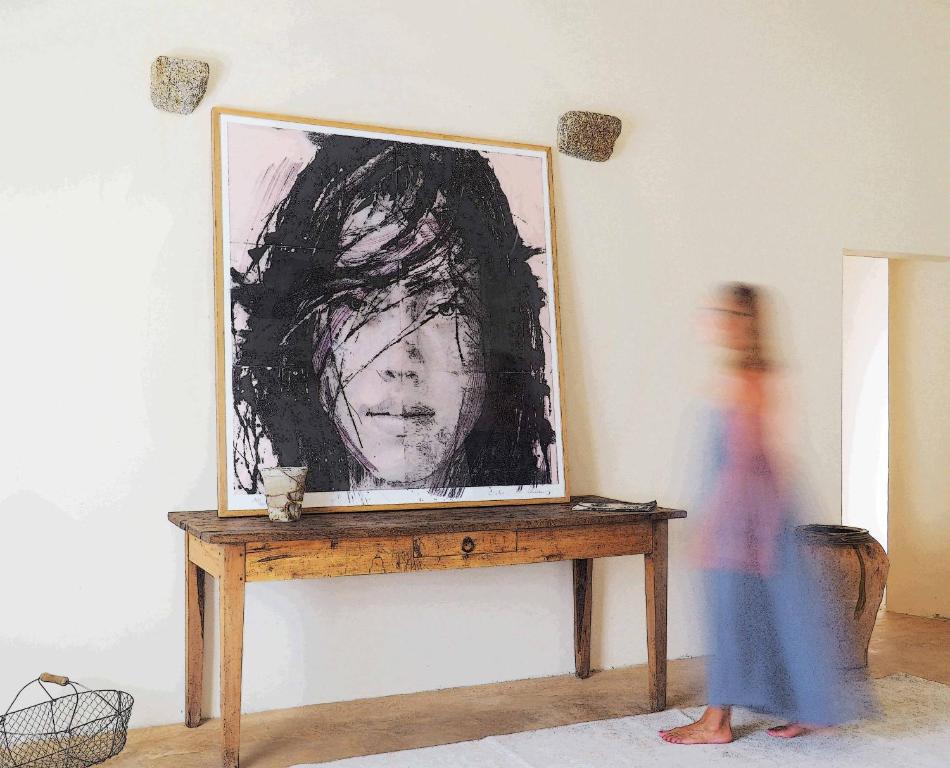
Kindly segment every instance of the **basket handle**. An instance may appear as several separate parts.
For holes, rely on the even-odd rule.
[[[49,683],[72,687],[74,693],[78,696],[79,691],[74,683],[64,676],[58,676],[47,673],[43,673],[37,678],[24,685],[18,692],[1,717],[5,717],[10,712],[25,690],[32,685],[38,685],[52,702],[54,698],[47,690],[44,683]],[[74,704],[72,716],[70,719],[70,729],[78,707],[78,699]]]
[[[71,683],[68,677],[64,676],[55,675],[48,673],[42,673],[38,679],[42,682],[54,684],[65,687]]]

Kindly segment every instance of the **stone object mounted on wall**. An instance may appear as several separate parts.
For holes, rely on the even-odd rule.
[[[156,108],[164,111],[181,114],[188,114],[194,111],[206,92],[210,70],[209,64],[199,60],[160,56],[151,64],[151,101]]]
[[[621,131],[622,124],[620,119],[614,116],[586,111],[570,111],[560,116],[558,124],[558,150],[562,153],[590,161],[603,162],[610,158],[615,142]]]

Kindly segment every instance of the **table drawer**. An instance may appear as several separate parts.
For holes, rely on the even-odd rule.
[[[413,540],[413,553],[415,557],[439,557],[463,555],[479,555],[493,553],[515,552],[517,548],[517,533],[513,531],[478,531],[446,534],[435,534],[416,537]]]
[[[411,540],[407,537],[383,537],[346,540],[326,540],[247,543],[246,548],[246,581],[252,581],[327,577],[404,572],[412,569]]]

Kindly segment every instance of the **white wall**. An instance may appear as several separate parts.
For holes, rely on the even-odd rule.
[[[888,496],[888,259],[881,258],[845,257],[843,267],[842,452],[842,520],[843,524],[866,528],[887,549]]]
[[[950,334],[946,317],[950,303],[950,258],[941,261],[895,260],[890,264],[890,512],[891,568],[888,585],[888,609],[897,612],[950,618],[950,425]]]
[[[291,2],[151,3],[144,0],[8,0],[0,6],[0,62],[4,111],[0,142],[3,297],[1,306],[4,413],[0,653],[0,693],[45,669],[130,689],[137,697],[135,724],[175,721],[182,712],[182,541],[164,516],[169,509],[210,508],[215,504],[209,106],[215,104],[538,143],[553,143],[558,114],[582,107],[615,113],[625,122],[615,159],[600,165],[558,156],[555,165],[570,478],[575,491],[684,503],[680,453],[688,442],[684,419],[701,358],[693,345],[693,309],[711,282],[738,277],[776,286],[784,313],[783,340],[799,374],[810,470],[821,505],[813,519],[838,520],[840,486],[841,248],[950,253],[950,135],[945,73],[950,70],[950,6],[936,2],[651,2],[647,0],[553,3],[540,0]],[[245,703],[248,710],[570,671],[572,667],[570,565],[550,565],[249,587]],[[641,559],[626,558],[597,565],[593,664],[602,667],[645,661]],[[214,74],[206,100],[190,118],[158,113],[148,101],[148,63],[158,54],[197,55],[211,62]],[[684,573],[683,537],[696,520],[672,524],[671,655],[701,653],[694,589]]]

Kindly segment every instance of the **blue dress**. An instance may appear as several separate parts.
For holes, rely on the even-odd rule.
[[[845,673],[829,628],[828,615],[808,559],[804,557],[794,530],[795,504],[777,490],[761,436],[734,411],[722,409],[712,411],[708,446],[704,499],[706,521],[702,560],[706,584],[710,653],[707,668],[708,697],[710,706],[739,706],[793,722],[815,725],[834,725],[852,720],[866,712],[868,699],[859,674]]]

